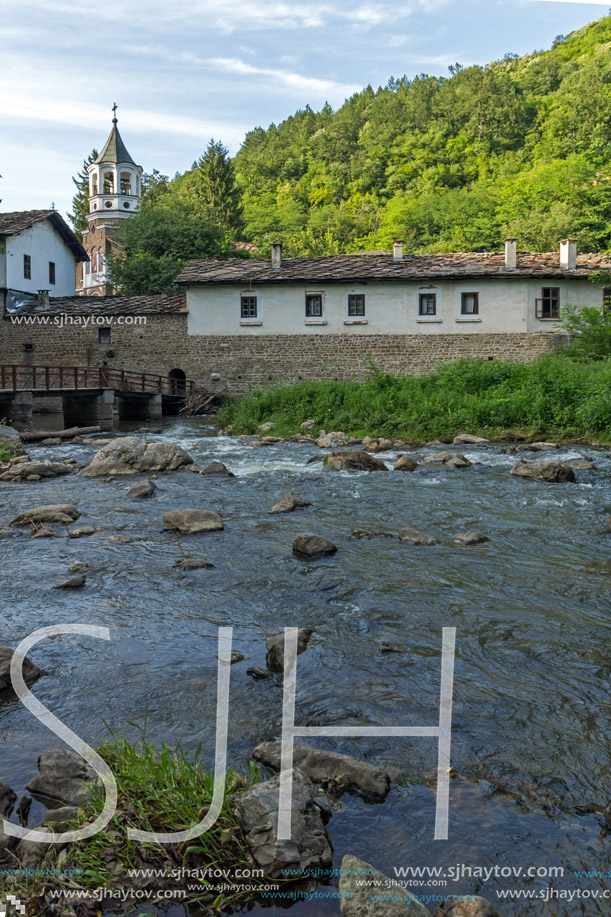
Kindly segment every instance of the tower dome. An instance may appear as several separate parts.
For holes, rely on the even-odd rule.
[[[141,193],[141,181],[142,167],[137,165],[130,155],[122,139],[117,126],[116,103],[113,107],[113,126],[105,146],[95,162],[88,166],[90,199],[90,205],[88,219],[90,223],[101,218],[121,219],[129,216],[138,210]]]

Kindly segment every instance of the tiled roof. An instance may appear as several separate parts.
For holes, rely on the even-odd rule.
[[[48,305],[41,304],[36,297],[23,301],[9,311],[13,314],[27,315],[44,314],[89,315],[137,315],[178,313],[186,313],[186,293],[179,292],[171,294],[128,296],[79,296],[51,298]]]
[[[87,261],[88,257],[85,250],[74,233],[57,210],[49,209],[45,210],[36,210],[5,213],[0,213],[0,236],[15,235],[28,229],[43,220],[48,219],[72,251],[78,261]]]
[[[241,284],[306,282],[363,282],[379,280],[450,280],[492,276],[513,277],[587,277],[594,271],[611,268],[611,260],[598,254],[585,254],[578,256],[576,270],[570,271],[560,267],[560,253],[518,253],[516,270],[506,270],[504,253],[465,253],[422,255],[405,254],[402,261],[395,261],[392,255],[378,252],[322,257],[283,258],[281,267],[275,269],[268,260],[226,259],[203,259],[191,261],[178,277],[177,282],[185,284]]]

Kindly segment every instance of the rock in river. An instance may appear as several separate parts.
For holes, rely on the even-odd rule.
[[[54,523],[71,523],[80,517],[80,513],[74,506],[66,504],[40,505],[27,511],[14,518],[9,525],[19,525]]]
[[[325,466],[327,470],[334,471],[350,470],[359,471],[387,471],[388,469],[384,462],[380,459],[368,453],[360,451],[349,451],[329,454],[326,459]]]
[[[469,434],[462,433],[455,436],[452,445],[477,445],[486,444],[491,441],[486,438]]]
[[[312,782],[321,784],[338,777],[347,777],[348,788],[352,791],[368,798],[383,799],[387,796],[390,788],[390,775],[381,768],[366,763],[354,757],[323,749],[319,749],[302,742],[294,742],[293,765],[307,775]],[[281,741],[263,742],[254,749],[253,755],[256,760],[275,770],[280,770],[281,754]]]
[[[96,778],[96,774],[84,759],[71,750],[54,750],[42,755],[38,761],[39,774],[30,782],[27,788],[33,795],[48,797],[62,803],[66,806],[80,806],[86,799]]]
[[[91,526],[83,526],[72,530],[68,533],[69,537],[73,539],[90,536],[95,534],[95,528]]]
[[[0,692],[12,688],[10,677],[10,666],[14,651],[7,647],[0,646]],[[47,674],[44,670],[40,669],[27,658],[24,661],[23,670],[24,680],[28,686],[34,683],[38,678]]]
[[[84,587],[86,583],[86,576],[82,574],[70,578],[58,584],[53,587],[55,589],[75,589]]]
[[[205,559],[192,557],[184,557],[175,562],[174,567],[186,571],[207,568],[205,569],[213,568],[213,564]]]
[[[0,442],[20,442],[20,435],[17,430],[10,426],[4,425],[0,425]]]
[[[276,514],[287,513],[299,508],[304,508],[310,506],[310,502],[299,496],[295,493],[291,491],[283,496],[270,510],[270,514]]]
[[[418,462],[413,458],[409,456],[405,455],[401,455],[396,462],[394,466],[394,470],[404,471],[408,472],[412,472],[417,468]]]
[[[64,463],[39,461],[27,461],[14,464],[7,470],[0,474],[0,481],[15,481],[20,482],[30,480],[36,480],[70,474],[73,469]]]
[[[573,469],[563,463],[557,462],[531,462],[522,460],[512,467],[510,474],[551,483],[575,482],[575,473]]]
[[[315,788],[307,776],[298,770],[292,770],[291,840],[278,840],[279,775],[267,781],[256,784],[246,791],[232,797],[251,853],[257,865],[265,870],[266,875],[275,878],[282,875],[284,870],[304,870],[330,867],[332,863],[332,848],[318,808],[314,802]]]
[[[82,476],[93,476],[134,474],[138,472],[169,472],[178,470],[195,464],[193,459],[184,449],[170,442],[148,442],[133,435],[113,440],[103,447],[94,457],[91,463],[78,473]]]
[[[130,487],[127,492],[127,496],[138,498],[147,498],[152,496],[156,489],[154,482],[149,479],[143,482],[137,483]]]
[[[340,917],[431,917],[428,909],[419,901],[414,898],[414,894],[407,889],[391,880],[369,864],[351,855],[345,855],[341,862],[339,885],[340,909]],[[385,897],[382,905],[379,900],[380,895]]]
[[[216,475],[226,477],[236,477],[233,473],[229,471],[225,464],[219,461],[212,461],[205,467],[201,473],[205,475]]]
[[[398,536],[401,541],[408,544],[416,546],[432,546],[438,544],[437,540],[432,536],[422,533],[415,529],[410,527],[403,527],[398,531]]]
[[[488,537],[476,532],[467,532],[465,533],[458,533],[454,538],[454,543],[469,546],[484,543],[489,541]]]
[[[284,671],[284,632],[266,636],[267,661],[269,669],[276,672]],[[298,655],[304,652],[307,646],[314,629],[310,627],[298,629],[297,650]]]
[[[334,554],[338,551],[337,546],[321,536],[310,533],[300,533],[293,539],[292,549],[294,553],[300,556],[313,559]]]
[[[164,525],[171,531],[176,533],[191,534],[214,531],[223,530],[224,526],[221,516],[215,512],[204,510],[173,510],[164,514],[163,519]]]

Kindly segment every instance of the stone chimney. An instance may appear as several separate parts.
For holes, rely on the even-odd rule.
[[[577,265],[577,241],[573,239],[562,240],[560,244],[560,267],[566,270],[575,270]]]
[[[49,307],[49,290],[37,290],[37,296],[39,304],[44,307]]]
[[[517,243],[516,239],[510,238],[505,240],[505,266],[507,270],[515,270],[517,266]]]
[[[276,268],[280,268],[282,264],[282,243],[275,243],[271,245],[271,261],[272,267]]]
[[[403,248],[404,242],[399,240],[398,242],[396,239],[393,243],[393,259],[396,261],[403,261]]]

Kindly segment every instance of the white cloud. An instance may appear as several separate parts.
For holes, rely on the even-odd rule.
[[[580,4],[609,6],[609,0],[535,0],[535,2],[549,2],[560,3],[558,2],[567,3]]]
[[[169,23],[188,23],[198,32],[203,25],[227,33],[239,30],[275,30],[281,28],[319,28],[331,22],[349,22],[368,27],[374,27],[421,10],[429,12],[447,4],[452,0],[409,0],[401,4],[385,2],[355,6],[348,0],[338,0],[334,5],[324,2],[299,3],[264,0],[170,0],[148,0],[127,4],[122,0],[105,0],[102,18],[109,23],[120,21],[138,22],[138,26],[154,31],[156,25],[164,27]],[[2,0],[4,15],[11,7],[22,14],[25,9],[38,10],[46,15],[59,14],[82,15],[82,6],[70,0]]]
[[[354,84],[339,83],[332,80],[306,76],[301,74],[279,69],[259,67],[237,58],[217,58],[201,59],[185,54],[185,59],[189,62],[211,67],[226,73],[243,76],[257,76],[264,77],[288,89],[301,93],[305,91],[321,95],[329,94],[334,98],[344,98],[362,88]]]

